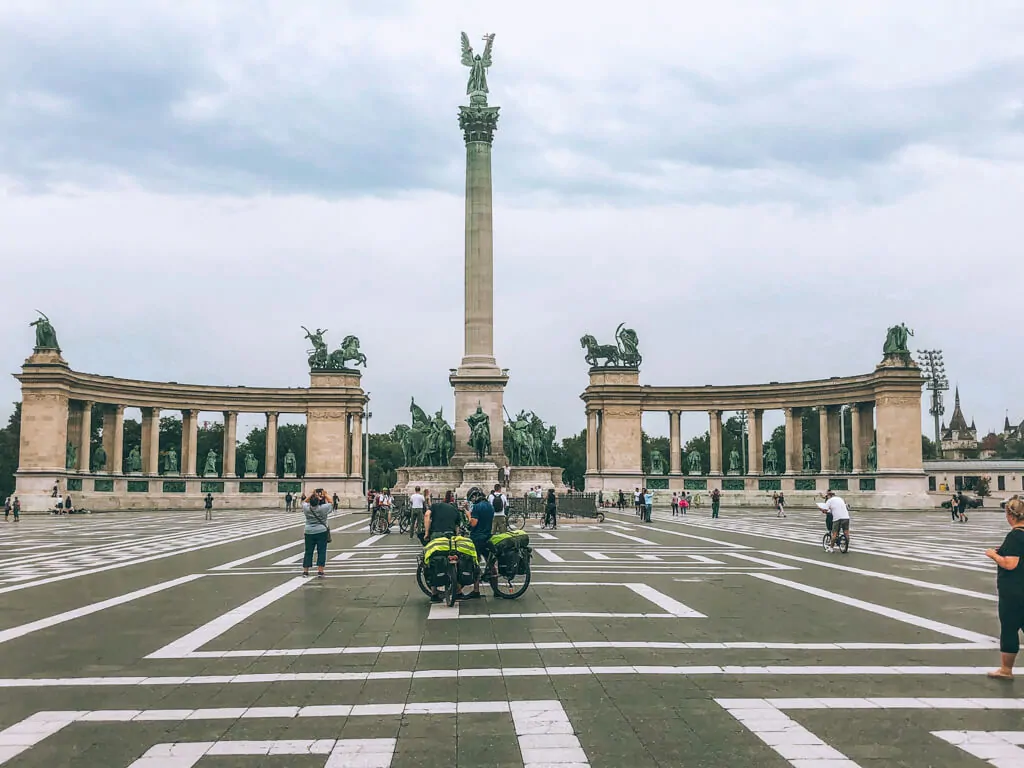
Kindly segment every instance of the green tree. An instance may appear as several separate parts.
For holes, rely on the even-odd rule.
[[[404,454],[394,428],[390,433],[369,434],[369,487],[375,489],[392,488],[397,480],[397,469],[404,465]]]
[[[553,446],[553,454],[552,463],[563,468],[562,482],[569,485],[582,490],[585,486],[587,429],[585,429],[576,435],[564,438]]]
[[[158,472],[163,470],[164,457],[172,447],[177,454],[180,470],[185,473],[185,458],[182,451],[182,441],[183,425],[180,419],[173,417],[161,417],[159,421],[159,434],[158,443],[159,461]]]
[[[667,471],[670,466],[670,440],[666,437],[658,437],[652,438],[644,432],[642,432],[642,471],[646,473],[652,473],[653,469],[651,459],[651,454],[654,449],[661,453]]]
[[[935,442],[926,435],[922,434],[922,456],[923,460],[934,460],[938,458],[938,453]]]
[[[0,503],[15,491],[15,474],[19,465],[20,441],[21,402],[16,402],[12,413],[6,426],[0,430]]]

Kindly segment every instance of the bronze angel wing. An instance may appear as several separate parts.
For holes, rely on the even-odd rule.
[[[474,54],[467,34],[463,31],[461,34],[461,38],[462,56],[461,63],[466,66],[474,66]]]

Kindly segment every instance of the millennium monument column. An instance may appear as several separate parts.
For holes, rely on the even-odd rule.
[[[451,465],[463,466],[467,463],[504,463],[503,436],[503,391],[509,378],[496,363],[493,346],[493,251],[491,149],[500,107],[488,105],[486,72],[490,65],[494,35],[484,35],[485,47],[482,55],[474,54],[466,34],[462,32],[462,63],[471,70],[468,86],[469,106],[460,106],[459,125],[463,132],[466,149],[465,281],[464,354],[460,365],[449,378],[455,395],[455,445]],[[478,408],[486,418],[490,438],[485,444],[481,437],[484,431]]]

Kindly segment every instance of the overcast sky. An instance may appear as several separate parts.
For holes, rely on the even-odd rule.
[[[512,373],[505,400],[509,410],[532,409],[566,436],[586,424],[579,395],[588,382],[578,338],[588,331],[607,343],[620,321],[636,329],[644,356],[643,384],[758,383],[865,373],[879,361],[887,326],[904,321],[914,330],[913,348],[943,348],[948,373],[981,431],[1024,418],[1020,247],[1024,189],[1024,21],[1019,2],[603,2],[202,2],[8,0],[0,5],[0,329],[0,360],[13,372],[31,350],[34,308],[50,315],[69,364],[77,370],[131,378],[261,386],[304,386],[308,381],[302,325],[326,327],[332,347],[349,333],[362,338],[375,431],[407,420],[410,395],[428,410],[454,409],[447,373],[461,358],[464,147],[456,116],[469,71],[460,65],[459,33],[496,33],[489,86],[502,115],[494,142],[496,357]],[[0,379],[0,419],[19,396],[15,379]],[[688,434],[706,429],[706,417],[695,415],[683,423]],[[648,431],[667,433],[667,417],[646,417]]]

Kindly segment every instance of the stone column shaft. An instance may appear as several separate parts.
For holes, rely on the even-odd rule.
[[[852,445],[850,446],[851,452],[851,468],[854,473],[860,473],[864,471],[865,466],[866,452],[861,442],[861,405],[858,403],[852,405],[850,412]]]
[[[871,471],[868,465],[868,453],[875,436],[874,417],[874,403],[858,403],[852,411],[857,414],[852,424],[853,454],[854,467],[855,471],[860,467],[859,471],[866,472]],[[860,455],[860,460],[858,464],[858,451]]]
[[[597,424],[598,420],[598,412],[596,410],[587,412],[586,473],[594,473],[598,471],[598,428]]]
[[[800,408],[784,408],[785,421],[786,474],[797,474],[802,471],[803,463],[803,434],[802,427],[803,417]]]
[[[710,475],[717,476],[722,475],[722,443],[721,434],[722,428],[721,415],[721,411],[717,410],[709,410],[710,464]]]
[[[181,454],[179,462],[180,473],[184,476],[195,476],[197,472],[198,444],[198,426],[199,410],[182,410],[182,437]]]
[[[278,414],[273,412],[268,412],[266,415],[266,448],[264,478],[276,478],[276,474]]]
[[[835,471],[833,454],[837,447],[832,444],[831,439],[831,433],[829,427],[829,408],[826,406],[819,406],[819,440],[820,462],[820,470],[822,473]]]
[[[747,474],[758,475],[763,474],[763,410],[747,409],[748,451],[748,461]]]
[[[143,421],[141,430],[142,442],[141,450],[143,463],[142,470],[144,474],[158,474],[159,454],[159,427],[160,409],[151,407],[141,408]]]
[[[669,411],[670,433],[670,474],[675,474],[677,475],[682,473],[681,458],[681,432],[680,411]]]
[[[352,424],[351,435],[351,463],[350,476],[355,477],[362,477],[363,469],[363,446],[362,423],[362,416],[361,412],[356,412],[351,415]]]
[[[236,458],[237,428],[238,412],[223,412],[224,420],[224,440],[222,450],[222,463],[223,467],[222,476],[225,478],[232,478],[236,476],[235,470]]]
[[[92,420],[92,402],[86,401],[82,403],[81,419],[78,449],[78,469],[82,472],[91,472],[91,442]]]
[[[103,415],[103,446],[106,453],[106,463],[104,469],[109,472],[119,475],[123,470],[123,423],[124,407],[120,405],[113,405],[106,408]]]

